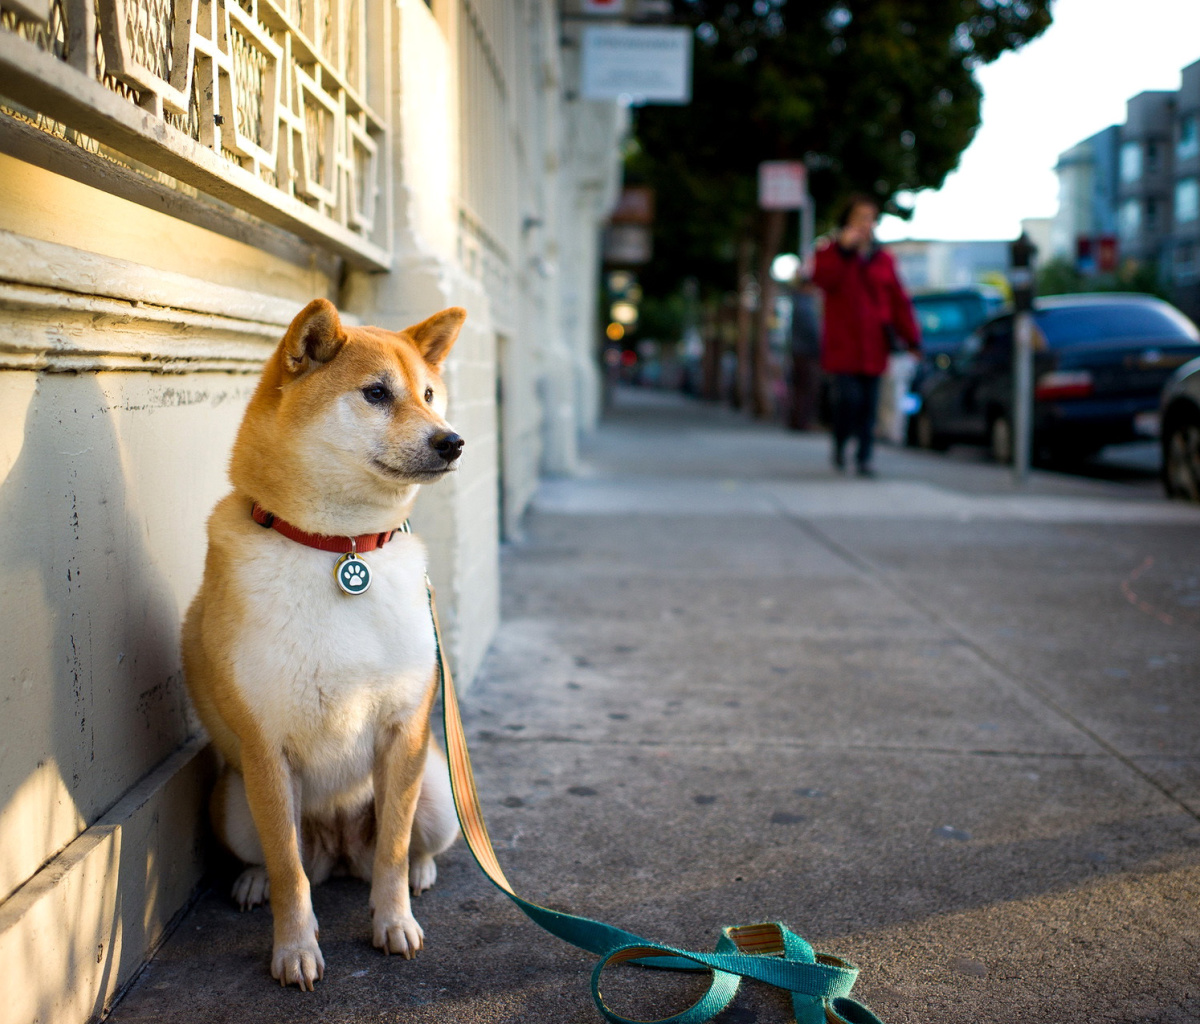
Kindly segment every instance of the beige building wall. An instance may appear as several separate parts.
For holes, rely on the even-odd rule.
[[[570,56],[564,62],[556,5],[549,0],[329,0],[330,22],[292,0],[217,0],[201,6],[192,84],[159,78],[152,52],[170,33],[129,41],[125,65],[113,60],[86,0],[14,4],[0,0],[0,474],[0,836],[0,956],[21,985],[0,1006],[0,1024],[79,1024],[104,1011],[189,898],[203,869],[207,832],[202,808],[213,759],[187,701],[178,655],[179,623],[202,575],[205,517],[227,489],[227,454],[260,366],[297,310],[316,295],[332,298],[350,319],[399,329],[451,304],[467,307],[469,319],[447,368],[452,421],[467,442],[460,474],[421,495],[413,524],[427,542],[449,651],[463,685],[476,673],[498,621],[500,536],[515,536],[541,472],[571,470],[578,434],[593,424],[599,404],[594,363],[598,227],[616,190],[622,121],[616,109],[572,99]],[[215,99],[210,110],[195,86],[202,78]]]
[[[0,953],[22,981],[0,1005],[0,1021],[86,1021],[138,966],[190,894],[203,867],[202,795],[210,763],[187,701],[178,657],[179,623],[202,571],[204,522],[216,496],[224,492],[227,454],[258,367],[301,300],[333,291],[317,253],[300,244],[293,262],[25,162],[0,155],[0,379],[0,575],[0,706],[0,836]]]

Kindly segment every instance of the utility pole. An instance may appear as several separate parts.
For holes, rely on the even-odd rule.
[[[752,237],[747,233],[739,239],[737,251],[737,275],[738,297],[736,315],[735,353],[736,357],[736,385],[734,391],[734,407],[746,411],[752,407],[753,385],[752,362],[753,318],[758,306],[758,284],[751,271],[753,243]]]
[[[811,195],[805,192],[803,205],[799,208],[799,226],[798,255],[801,265],[801,273],[807,278],[811,277],[813,248],[815,224],[815,212],[814,205]]]
[[[770,209],[762,212],[760,216],[758,281],[760,289],[753,349],[753,414],[760,419],[768,418],[773,410],[770,373],[770,327],[775,314],[776,283],[771,274],[771,265],[782,241],[786,224],[786,214],[784,210]]]
[[[770,322],[774,314],[775,283],[769,271],[783,238],[787,210],[801,210],[801,252],[797,255],[803,260],[804,209],[811,203],[807,191],[807,170],[802,160],[771,160],[760,163],[758,169],[758,204],[763,213],[760,222],[759,278],[761,290],[754,350],[753,398],[755,415],[763,419],[771,414],[772,406],[769,373],[769,340]]]
[[[1025,483],[1028,477],[1032,445],[1033,421],[1033,336],[1034,328],[1032,311],[1035,288],[1034,268],[1037,248],[1023,231],[1021,236],[1010,245],[1010,282],[1013,294],[1014,316],[1012,426],[1012,459],[1014,480],[1019,484]]]

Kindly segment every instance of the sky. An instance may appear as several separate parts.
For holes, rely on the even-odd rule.
[[[1057,209],[1057,178],[1052,170],[1060,153],[1099,130],[1125,120],[1125,101],[1143,90],[1179,89],[1181,69],[1200,59],[1200,0],[1054,0],[1052,27],[1020,51],[1008,53],[975,73],[983,91],[982,122],[974,139],[940,190],[918,192],[911,221],[883,217],[877,235],[884,242],[908,238],[959,240],[1016,238],[1022,217],[1052,217]]]

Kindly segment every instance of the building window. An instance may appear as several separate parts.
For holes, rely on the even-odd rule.
[[[1175,222],[1180,225],[1192,223],[1200,217],[1200,178],[1190,177],[1177,181],[1175,189]]]
[[[1156,199],[1152,197],[1146,198],[1144,225],[1146,231],[1152,233],[1158,230],[1158,203]]]
[[[1175,277],[1178,282],[1188,282],[1196,279],[1197,275],[1196,254],[1196,246],[1192,243],[1185,243],[1178,246],[1175,253],[1174,270]]]
[[[1121,239],[1127,241],[1136,239],[1141,230],[1141,207],[1138,199],[1128,199],[1121,204],[1118,213],[1118,233]]]
[[[1134,141],[1129,141],[1122,144],[1120,151],[1120,178],[1123,183],[1130,183],[1138,181],[1142,174],[1142,154],[1141,143]]]
[[[1154,174],[1159,169],[1159,148],[1157,142],[1153,141],[1147,141],[1145,148],[1145,162],[1144,171],[1148,174]]]
[[[1179,137],[1176,149],[1177,159],[1184,160],[1200,155],[1200,118],[1195,113],[1183,117],[1179,124]]]

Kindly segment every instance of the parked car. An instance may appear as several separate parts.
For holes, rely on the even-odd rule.
[[[1004,310],[1005,300],[1000,290],[990,286],[974,286],[955,290],[932,292],[914,295],[912,301],[922,335],[922,359],[933,364],[947,365],[949,357],[981,323]],[[939,360],[938,356],[946,356],[947,360]]]
[[[954,352],[960,348],[967,337],[984,322],[1004,309],[1007,302],[1000,290],[992,286],[978,285],[958,289],[917,294],[912,298],[915,314],[922,333],[922,349],[921,358],[906,386],[907,394],[902,403],[902,412],[909,417],[904,433],[910,446],[917,443],[911,414],[920,407],[919,394],[926,379],[935,371],[949,367]]]
[[[1034,305],[1034,456],[1044,462],[1079,461],[1107,445],[1158,435],[1159,397],[1172,371],[1200,354],[1200,332],[1192,321],[1171,305],[1153,297],[1128,293],[1095,293],[1041,298]],[[1014,316],[1010,313],[991,319],[967,338],[945,367],[928,376],[921,389],[913,428],[918,445],[939,450],[956,441],[988,445],[995,460],[1008,463],[1012,456],[1012,361]]]
[[[1200,357],[1179,368],[1171,378],[1164,390],[1160,404],[1162,459],[1162,478],[1168,496],[1200,502]]]

